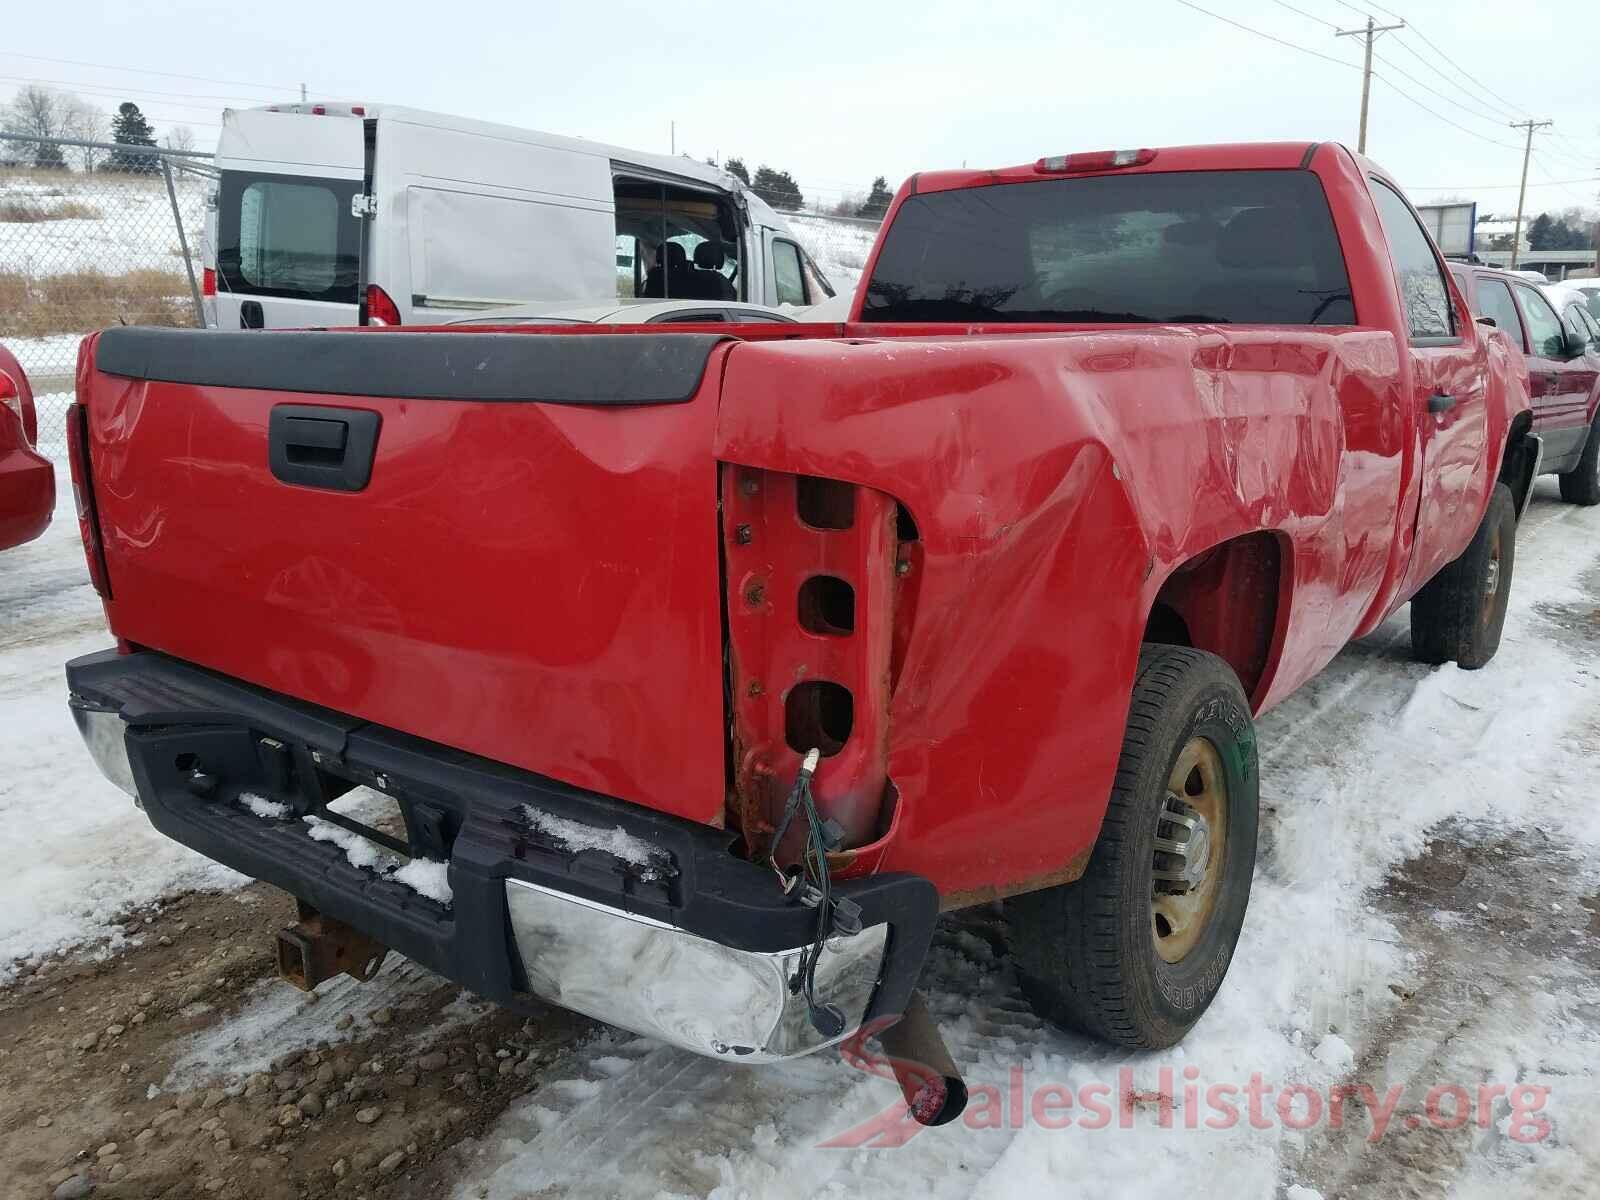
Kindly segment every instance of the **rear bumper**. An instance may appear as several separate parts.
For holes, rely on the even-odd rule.
[[[22,544],[39,536],[49,524],[55,501],[54,471],[51,462],[26,447],[0,449],[0,551]]]
[[[591,793],[271,693],[155,653],[105,652],[68,663],[69,701],[88,747],[108,778],[136,797],[156,829],[204,855],[283,889],[323,912],[492,1000],[513,1004],[541,999],[706,1055],[759,1063],[808,1053],[832,1042],[815,1031],[790,983],[799,954],[815,935],[816,912],[783,895],[770,870],[734,857],[722,831]],[[863,908],[861,934],[830,939],[816,972],[817,999],[840,1007],[849,1033],[865,1023],[903,1013],[926,951],[939,903],[934,887],[918,876],[888,875],[834,885]],[[353,866],[338,845],[313,839],[303,816],[318,812],[336,781],[365,783],[399,802],[411,855],[447,860],[451,902],[444,905],[371,870]],[[241,791],[263,796],[289,809],[281,818],[262,818],[238,803]]]

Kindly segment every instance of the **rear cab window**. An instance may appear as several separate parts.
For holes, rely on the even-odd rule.
[[[1321,182],[1308,170],[1148,172],[1006,184],[910,196],[888,231],[866,293],[862,320],[897,322],[1187,323],[1297,325],[1341,325],[1357,321],[1346,268]]]
[[[359,247],[359,222],[351,213],[351,199],[360,187],[358,181],[223,171],[219,187],[217,226],[217,267],[222,288],[235,293],[352,304],[356,302]]]

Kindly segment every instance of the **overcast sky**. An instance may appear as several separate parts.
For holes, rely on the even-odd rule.
[[[1303,139],[1356,141],[1360,72],[1262,39],[1171,0],[1120,0],[1116,3],[953,2],[637,3],[441,3],[163,2],[147,7],[98,0],[9,5],[0,46],[0,98],[26,78],[72,89],[110,111],[126,92],[164,129],[188,123],[205,149],[214,141],[220,107],[295,98],[302,80],[313,98],[388,101],[665,152],[676,120],[678,150],[788,168],[808,193],[830,200],[884,173],[892,185],[919,168],[1007,165],[1076,150],[1237,140]],[[1514,210],[1522,134],[1505,125],[1527,115],[1555,120],[1555,134],[1536,135],[1530,211],[1595,203],[1600,187],[1600,32],[1592,5],[1574,0],[1389,0],[1386,9],[1326,0],[1294,0],[1298,13],[1268,0],[1196,0],[1206,9],[1346,63],[1359,64],[1360,46],[1330,29],[1398,11],[1433,44],[1410,32],[1379,39],[1377,71],[1460,129],[1424,112],[1380,80],[1374,83],[1369,149],[1422,202],[1450,193],[1480,201],[1480,210]]]

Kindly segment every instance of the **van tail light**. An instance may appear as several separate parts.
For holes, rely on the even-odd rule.
[[[112,598],[106,566],[93,487],[87,405],[80,400],[69,406],[66,416],[67,445],[76,510],[90,578],[97,593],[106,601]],[[80,389],[78,394],[81,398],[85,393]]]
[[[207,297],[215,297],[217,293],[217,276],[216,269],[211,267],[204,267],[202,274],[202,296]]]
[[[890,790],[887,768],[888,728],[896,599],[897,507],[893,497],[856,484],[723,464],[721,474],[733,784],[728,817],[753,856],[764,855],[804,757],[814,747],[823,755],[812,785],[819,813],[840,826],[842,849],[859,848],[880,838]],[[786,861],[794,858],[797,845],[788,838],[778,852]]]
[[[375,284],[369,284],[367,290],[368,324],[398,326],[402,324],[401,315],[397,306],[382,288]]]
[[[1122,150],[1090,152],[1040,158],[1035,165],[1035,172],[1042,174],[1055,174],[1103,171],[1125,167],[1146,165],[1156,157],[1156,150],[1147,148]]]

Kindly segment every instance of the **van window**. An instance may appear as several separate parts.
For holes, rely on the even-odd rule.
[[[800,248],[793,242],[776,238],[772,243],[776,295],[775,304],[805,306],[807,303]]]
[[[717,193],[661,182],[619,177],[614,181],[617,298],[672,298],[723,301],[744,298],[743,248],[738,219],[729,199]]]
[[[862,318],[869,321],[945,322],[1350,324],[1356,317],[1345,265],[1323,188],[1315,175],[1298,169],[1148,173],[1043,180],[929,193],[909,197],[888,229],[864,299]]]
[[[222,289],[246,294],[347,303],[356,302],[360,224],[350,213],[350,202],[359,185],[356,181],[265,175],[225,170],[221,178],[218,203],[217,264]]]

